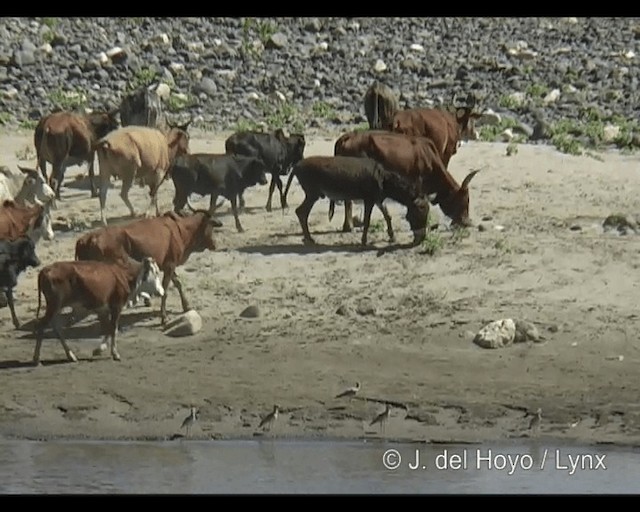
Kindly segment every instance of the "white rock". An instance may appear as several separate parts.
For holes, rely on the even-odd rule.
[[[50,54],[53,52],[53,48],[50,43],[45,43],[39,47],[39,50],[44,53],[46,54]]]
[[[578,21],[577,17],[567,17],[566,19],[567,23],[572,24],[577,24],[578,22]]]
[[[315,88],[319,88],[321,85],[321,83],[319,79],[314,79],[313,83]]]
[[[175,92],[174,97],[180,101],[186,102],[188,99],[188,95],[184,93],[176,93]]]
[[[501,123],[501,118],[500,114],[495,112],[491,109],[485,109],[482,113],[482,115],[477,124],[480,125],[484,124],[491,125],[497,125]]]
[[[14,87],[10,87],[9,89],[2,91],[2,95],[3,97],[8,99],[12,99],[18,96],[19,95],[19,91]]]
[[[179,337],[192,335],[200,331],[202,327],[202,318],[195,310],[191,309],[175,318],[168,323],[164,331],[166,335],[174,337]]]
[[[387,68],[386,64],[380,59],[377,59],[375,63],[373,68],[375,72],[379,73],[384,72]]]
[[[179,74],[185,71],[185,64],[173,62],[169,64],[169,68],[173,74]]]
[[[259,94],[256,92],[250,92],[247,97],[249,100],[254,101],[258,101],[260,98]]]
[[[222,40],[218,38],[214,38],[213,41],[214,46],[221,46],[223,42]]]
[[[120,47],[114,47],[107,51],[106,50],[106,54],[109,59],[112,59],[119,56],[125,55],[126,52]]]
[[[508,128],[501,132],[500,136],[503,142],[509,142],[514,138],[514,134],[512,128]]]
[[[275,91],[273,94],[274,98],[281,102],[286,102],[286,97],[283,93],[279,91]]]
[[[516,332],[515,322],[511,319],[502,319],[490,323],[483,327],[476,335],[473,342],[483,348],[502,348],[513,343]]]
[[[156,90],[156,94],[162,99],[165,100],[169,98],[171,93],[171,89],[169,85],[165,83],[161,83],[157,86]]]
[[[551,90],[543,99],[543,103],[546,104],[554,103],[559,99],[560,95],[560,90],[556,88],[556,89]]]
[[[422,45],[415,43],[410,45],[410,50],[417,52],[424,52],[424,48]]]
[[[608,124],[603,127],[603,141],[607,143],[611,142],[619,136],[621,129],[618,125]]]
[[[153,38],[153,41],[160,44],[160,45],[167,46],[169,45],[171,41],[169,37],[166,33],[162,33],[157,35],[157,36]]]
[[[196,42],[190,42],[186,45],[188,50],[194,52],[200,52],[204,51],[205,47],[203,42],[199,41],[194,41]]]
[[[539,53],[532,50],[525,49],[520,51],[517,56],[522,60],[531,60],[536,58],[538,54]]]
[[[105,52],[100,52],[97,57],[97,59],[101,65],[104,65],[108,63],[109,62],[109,58]]]
[[[348,26],[351,30],[356,31],[360,30],[360,26],[359,22],[355,21],[352,21]]]
[[[633,59],[635,56],[635,51],[634,53],[631,49],[623,54],[624,57],[628,59]]]
[[[524,104],[526,100],[526,94],[523,92],[514,92],[509,95],[509,97],[516,105],[520,106]]]
[[[328,49],[328,43],[325,41],[321,41],[317,46],[318,49],[323,51],[327,51]]]

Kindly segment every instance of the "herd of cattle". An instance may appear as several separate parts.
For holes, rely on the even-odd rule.
[[[279,129],[271,133],[238,131],[226,139],[225,154],[189,153],[188,125],[170,125],[165,129],[136,125],[118,126],[117,111],[83,114],[61,110],[42,117],[34,132],[37,169],[20,168],[17,173],[0,166],[0,287],[5,293],[15,328],[21,327],[14,308],[13,291],[23,270],[41,265],[35,249],[40,238],[53,239],[50,208],[56,207],[67,166],[88,163],[91,197],[99,197],[102,227],[81,235],[76,241],[75,260],[53,262],[39,270],[34,363],[38,365],[44,329],[51,327],[59,339],[70,362],[78,360],[66,343],[62,328],[92,313],[97,314],[104,339],[96,351],[105,351],[109,340],[112,359],[121,359],[117,349],[118,322],[123,309],[144,297],[161,296],[160,315],[165,325],[167,289],[171,281],[180,295],[183,311],[191,309],[175,271],[195,252],[216,249],[213,229],[222,225],[213,216],[219,195],[230,201],[237,231],[243,231],[238,215],[244,206],[243,193],[248,187],[267,183],[267,174],[271,175],[266,211],[271,211],[273,194],[277,186],[282,209],[287,208],[287,194],[295,175],[306,197],[295,211],[301,225],[304,243],[314,244],[307,221],[312,207],[321,197],[330,199],[330,218],[337,202],[345,202],[344,232],[352,231],[352,201],[363,201],[365,211],[362,243],[366,245],[372,207],[377,206],[384,215],[390,240],[395,241],[391,219],[383,201],[390,199],[407,207],[406,218],[414,235],[413,244],[419,244],[426,236],[429,204],[438,204],[454,225],[469,225],[469,183],[477,171],[470,172],[460,185],[447,170],[448,163],[461,141],[474,134],[475,103],[471,97],[460,103],[453,99],[452,110],[422,108],[399,111],[393,93],[377,81],[367,91],[364,102],[370,130],[346,132],[335,143],[334,156],[304,156],[305,139],[303,134],[286,135]],[[127,195],[135,181],[149,188],[150,202],[143,217],[120,225],[107,225],[106,198],[112,176],[121,179],[121,197],[133,217],[137,215]],[[174,210],[160,215],[157,203],[158,188],[170,177],[175,187]],[[209,210],[194,210],[188,201],[191,194],[211,195]],[[100,185],[95,184],[94,158],[97,153]],[[63,325],[61,310],[73,308]],[[44,316],[39,319],[42,295],[46,303]],[[280,179],[289,174],[285,188]],[[47,178],[47,162],[53,167]]]

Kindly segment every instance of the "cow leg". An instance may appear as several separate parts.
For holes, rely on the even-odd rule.
[[[245,203],[244,195],[244,190],[239,194],[238,199],[239,197],[239,209],[240,211],[244,211],[246,206]]]
[[[166,322],[166,303],[168,292],[168,286],[170,281],[173,281],[173,276],[175,272],[175,269],[170,271],[165,271],[163,276],[162,285],[165,292],[161,299],[161,305],[160,309],[161,317],[161,325],[164,326]]]
[[[244,230],[241,225],[239,219],[238,215],[237,200],[237,196],[233,195],[230,200],[233,214],[234,216],[236,229],[240,233],[244,232]]]
[[[174,272],[171,278],[171,281],[176,288],[180,296],[181,304],[182,304],[183,312],[185,312],[191,309],[190,305],[183,291],[182,285],[177,275],[174,270]]]
[[[53,317],[56,313],[60,309],[59,306],[54,308],[54,304],[48,302],[46,308],[45,315],[37,323],[35,331],[36,343],[33,358],[33,364],[37,366],[40,364],[40,359],[41,349],[43,338],[44,329],[50,324]]]
[[[155,207],[156,216],[160,215],[158,204],[157,194],[160,184],[149,183],[150,193],[150,203],[148,208],[145,214],[145,217],[148,218],[152,216],[151,213],[152,209]]]
[[[315,244],[315,242],[311,236],[309,231],[308,222],[308,217],[312,208],[316,201],[317,201],[318,197],[306,196],[304,200],[295,211],[295,212],[298,217],[303,233],[303,240],[305,244]]]
[[[102,309],[97,312],[98,319],[102,336],[99,346],[94,349],[92,353],[94,357],[100,355],[106,351],[108,347],[107,343],[110,338],[111,328],[111,324],[109,316],[106,310]]]
[[[46,159],[42,157],[38,157],[38,166],[40,170],[45,182],[48,183],[48,180],[46,170]]]
[[[105,211],[105,206],[107,193],[110,183],[110,175],[101,173],[100,176],[100,183],[99,198],[101,214],[101,219],[104,226],[107,226],[107,221]]]
[[[53,164],[50,186],[54,190],[56,199],[60,200],[60,190],[65,170],[65,166],[63,162]]]
[[[98,197],[98,192],[95,185],[94,159],[94,153],[92,153],[89,160],[88,172],[89,176],[91,193],[91,197]]]
[[[120,309],[116,306],[111,306],[111,327],[110,325],[111,332],[111,353],[112,359],[116,361],[120,361],[121,359],[120,355],[117,349],[117,338],[118,326],[120,315]]]
[[[218,206],[216,203],[217,202],[218,194],[214,193],[212,193],[210,199],[210,203],[209,212],[212,216]]]
[[[387,227],[387,232],[389,237],[389,241],[394,244],[395,240],[395,236],[393,230],[391,221],[391,217],[386,206],[382,201],[376,204],[381,211],[384,217]]]
[[[353,223],[352,219],[353,205],[352,201],[348,200],[344,201],[345,214],[343,226],[342,231],[345,232],[351,232],[353,228],[352,223]]]
[[[77,358],[68,345],[66,340],[62,334],[62,331],[60,323],[61,318],[59,314],[53,318],[52,327],[55,333],[58,337],[66,354],[67,358],[70,362],[77,362]]]
[[[134,178],[134,173],[126,173],[126,176],[123,176],[122,181],[122,186],[120,195],[123,201],[129,209],[131,217],[135,217],[135,211],[130,201],[128,196],[129,192],[132,187]],[[151,204],[147,211],[148,212],[151,208]]]
[[[283,210],[288,207],[287,206],[286,198],[284,194],[282,181],[279,175],[276,175],[277,181],[276,180],[276,185],[278,189],[280,197],[281,207]]]
[[[272,197],[276,184],[277,175],[274,171],[271,176],[271,180],[269,188],[268,198],[266,206],[267,213],[272,211]],[[281,189],[281,185],[280,183],[280,187]]]
[[[375,203],[369,200],[365,200],[364,207],[364,219],[362,241],[362,245],[365,246],[367,245],[367,236],[370,224],[370,219],[372,211],[374,204]]]
[[[7,288],[5,293],[7,298],[7,302],[9,306],[11,314],[12,319],[15,329],[20,329],[20,323],[15,312],[15,309],[13,297],[13,292],[12,288]]]

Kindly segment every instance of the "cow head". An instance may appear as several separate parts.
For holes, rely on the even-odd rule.
[[[145,294],[150,297],[153,296],[159,296],[161,297],[165,295],[165,290],[162,284],[163,273],[154,259],[150,257],[145,257],[142,261],[136,279],[135,285],[130,294],[130,298],[129,302],[135,304],[140,295]]]
[[[471,93],[467,96],[466,100],[463,104],[457,100],[457,95],[454,93],[452,100],[452,104],[455,111],[455,116],[458,126],[459,141],[476,140],[477,138],[477,134],[475,128],[475,120],[479,119],[483,114],[475,111],[477,101],[475,95]]]
[[[250,187],[256,184],[264,185],[268,183],[266,172],[268,170],[263,160],[259,158],[249,157],[248,156],[246,164],[242,168],[242,182],[245,187]]]
[[[414,235],[414,245],[418,245],[425,239],[428,219],[429,205],[429,200],[423,197],[418,197],[407,205],[407,210],[406,219],[409,223]]]
[[[470,181],[480,170],[473,170],[464,179],[459,189],[451,191],[448,195],[444,196],[440,194],[433,200],[433,204],[438,204],[445,215],[451,219],[453,226],[459,226],[468,227],[472,225],[469,216],[469,193],[468,186]]]
[[[44,238],[45,240],[50,241],[54,239],[54,231],[53,229],[50,208],[51,203],[46,203],[43,205],[37,206],[40,210],[38,214],[28,229],[27,234],[35,243],[38,242],[40,238]]]
[[[286,160],[283,169],[287,172],[304,157],[304,152],[306,144],[305,138],[303,134],[294,133],[289,136],[285,144],[286,148]]]
[[[111,111],[100,111],[87,114],[87,119],[91,127],[95,134],[96,139],[100,139],[119,127],[118,118],[117,119],[118,112],[116,109]]]
[[[187,132],[188,128],[192,122],[193,121],[193,117],[189,117],[191,118],[185,123],[181,125],[172,123],[167,120],[167,124],[170,130],[173,129],[177,129],[182,131]]]
[[[41,263],[35,251],[35,243],[30,237],[24,237],[16,240],[16,250],[19,260],[25,268],[29,266],[32,267],[38,267]]]
[[[47,183],[41,173],[34,169],[18,166],[18,169],[24,174],[24,180],[22,186],[15,199],[17,203],[24,202],[28,202],[32,204],[41,204],[41,205],[55,201],[55,194],[53,190]]]
[[[172,164],[176,158],[189,153],[189,136],[186,131],[176,127],[172,127],[166,135],[169,151],[169,159]]]

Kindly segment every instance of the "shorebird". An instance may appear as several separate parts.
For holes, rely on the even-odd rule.
[[[183,421],[181,427],[181,429],[186,427],[187,431],[187,436],[191,435],[190,434],[190,430],[191,428],[198,418],[198,412],[196,408],[192,406],[190,409],[190,413]]]
[[[539,430],[541,419],[541,408],[538,408],[535,413],[529,424],[529,430],[538,432],[537,431]]]
[[[386,423],[390,415],[390,407],[387,402],[385,405],[385,410],[379,414],[371,421],[370,426],[380,423],[380,427],[381,433],[384,433]]]
[[[261,421],[258,428],[263,428],[270,430],[275,421],[277,420],[280,406],[276,404],[273,408],[272,412],[265,416]]]
[[[356,395],[359,391],[361,386],[360,382],[356,382],[355,386],[350,387],[345,390],[337,395],[336,396],[335,398],[350,397],[350,398]]]

